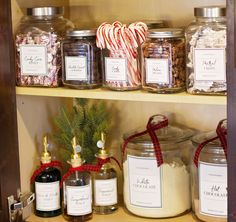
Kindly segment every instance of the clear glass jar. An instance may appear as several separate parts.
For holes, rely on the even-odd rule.
[[[18,86],[32,86],[55,87],[59,86],[61,82],[61,43],[62,39],[65,34],[67,29],[73,27],[73,24],[68,20],[63,17],[63,8],[59,7],[36,7],[36,8],[27,8],[27,15],[22,18],[16,32],[16,37],[15,41],[16,49],[16,77]]]
[[[215,140],[215,141],[208,143],[202,150],[199,157],[198,168],[192,163],[191,170],[191,176],[192,198],[192,202],[193,210],[195,214],[201,221],[210,222],[227,222],[227,161],[225,156],[224,151],[219,140]],[[208,133],[204,133],[194,136],[192,140],[195,149],[203,142],[207,140],[216,136],[215,132],[210,132]]]
[[[183,91],[185,88],[185,79],[186,75],[185,70],[185,48],[184,33],[183,29],[165,28],[167,29],[154,29],[149,31],[148,37],[146,41],[142,46],[142,83],[143,89],[151,92],[162,93],[173,93]]]
[[[218,7],[208,7],[194,8],[194,14],[196,18],[194,22],[190,24],[186,30],[186,53],[187,57],[186,61],[187,83],[187,92],[193,94],[222,95],[226,95],[227,86],[226,83],[226,8]]]
[[[63,84],[71,88],[85,89],[98,87],[102,85],[101,62],[101,50],[97,48],[96,43],[96,34],[95,30],[72,30],[67,32],[67,38],[63,41],[62,48],[63,70]]]
[[[157,162],[153,146],[149,135],[142,136],[132,140],[128,144],[125,153],[123,161],[124,187],[124,202],[127,209],[134,214],[142,217],[159,218],[165,218],[177,216],[191,209],[189,161],[191,143],[189,139],[192,135],[192,131],[188,129],[174,126],[168,126],[158,131],[157,136],[159,140],[164,162],[160,167],[157,166]],[[127,138],[128,134],[123,137]]]

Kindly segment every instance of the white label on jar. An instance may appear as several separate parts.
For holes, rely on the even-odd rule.
[[[196,81],[225,81],[226,79],[226,64],[225,53],[225,49],[213,48],[209,49],[194,49],[194,63],[195,77]]]
[[[42,45],[21,45],[20,48],[20,57],[21,71],[22,75],[26,75],[33,76],[37,75],[38,76],[46,76],[48,75],[47,58],[47,50],[46,46]]]
[[[60,209],[60,188],[59,181],[54,182],[48,183],[35,182],[36,203],[36,209],[40,211],[52,211]]]
[[[199,165],[199,195],[200,213],[205,215],[221,217],[226,217],[227,215],[227,165],[225,164],[214,164],[210,163],[200,162]]]
[[[112,178],[114,179],[98,180],[94,180],[94,187],[95,191],[94,195],[95,199],[95,205],[102,206],[107,206],[117,204],[117,178]]]
[[[106,81],[126,81],[127,79],[127,75],[126,70],[127,66],[126,63],[126,59],[124,58],[110,58],[106,57],[105,60],[105,69]]]
[[[91,189],[91,185],[89,184],[90,185],[80,186],[66,186],[66,193],[67,207],[67,211],[68,215],[77,216],[85,215],[90,213],[92,212],[92,208]]]
[[[151,208],[162,208],[162,178],[161,168],[157,166],[156,158],[148,158],[132,156],[128,155],[127,158],[128,164],[129,186],[130,204],[140,207]]]
[[[165,84],[169,84],[170,82],[170,76],[169,63],[169,59],[153,59],[147,58],[145,59],[146,65],[146,82],[149,83],[160,83],[160,84],[164,83]]]
[[[87,81],[88,77],[87,76],[87,61],[85,56],[75,57],[77,56],[65,56],[65,66],[66,76],[66,80],[72,80]]]

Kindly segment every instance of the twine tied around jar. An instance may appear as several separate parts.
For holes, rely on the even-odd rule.
[[[200,144],[199,145],[195,152],[194,159],[194,163],[197,168],[198,168],[198,162],[200,154],[203,148],[209,143],[218,139],[220,140],[221,145],[223,148],[226,158],[227,160],[227,140],[226,135],[227,137],[227,132],[226,123],[227,119],[222,119],[218,124],[217,129],[216,127],[216,132],[217,136],[214,137],[205,141]]]
[[[134,134],[125,139],[125,140],[122,147],[122,154],[124,157],[125,150],[127,146],[127,144],[133,139],[142,136],[148,133],[152,141],[154,149],[157,162],[157,166],[160,167],[163,163],[163,159],[160,144],[157,136],[155,132],[155,131],[163,128],[168,126],[168,120],[166,116],[159,114],[158,114],[150,117],[145,130],[141,132],[137,133]]]

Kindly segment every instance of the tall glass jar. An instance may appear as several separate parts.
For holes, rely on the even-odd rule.
[[[73,24],[68,20],[63,17],[63,8],[59,7],[36,7],[36,8],[27,8],[27,15],[22,18],[16,32],[16,37],[15,41],[16,47],[16,76],[18,86],[32,86],[55,87],[59,86],[61,82],[61,42],[64,35],[65,35],[66,29],[73,27]]]
[[[96,43],[96,30],[72,30],[67,32],[67,37],[65,41],[63,41],[62,49],[63,69],[63,84],[68,87],[81,89],[94,88],[101,86],[102,82],[101,65],[101,50],[97,48]]]
[[[226,8],[213,6],[215,7],[206,7],[194,8],[195,21],[190,24],[186,30],[186,50],[187,58],[186,62],[187,80],[187,89],[188,93],[195,94],[224,95],[226,95],[227,86],[226,83],[226,17]]]
[[[132,213],[141,217],[160,218],[165,218],[177,216],[191,209],[190,181],[189,164],[190,151],[191,143],[189,139],[192,135],[192,130],[181,128],[174,126],[168,126],[158,131],[156,135],[159,139],[161,149],[164,162],[160,167],[157,166],[157,162],[153,145],[149,135],[142,136],[132,140],[128,143],[125,151],[123,163],[124,185],[124,202],[127,209]],[[130,135],[125,135],[125,139]]]
[[[183,29],[165,28],[167,29],[154,29],[149,31],[148,37],[146,41],[142,46],[142,81],[143,89],[151,92],[162,93],[173,93],[183,91],[185,88],[185,48],[184,33]]]
[[[210,222],[227,222],[227,162],[224,151],[219,140],[215,140],[215,141],[208,143],[202,150],[199,157],[198,168],[192,163],[191,170],[192,201],[193,210],[195,214],[201,221]],[[210,132],[197,135],[191,139],[195,148],[195,149],[203,142],[207,140],[216,136],[215,132]]]

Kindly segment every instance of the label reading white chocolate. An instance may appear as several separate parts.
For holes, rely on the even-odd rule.
[[[87,61],[85,56],[76,57],[74,56],[65,56],[65,66],[66,76],[66,80],[71,80],[86,81],[88,80],[87,73]]]
[[[110,58],[106,57],[105,60],[105,69],[106,81],[126,81],[127,79],[127,74],[126,70],[127,68],[126,59],[124,58]]]
[[[48,183],[35,182],[36,203],[36,209],[40,211],[52,211],[60,209],[60,188],[59,181],[54,182]]]
[[[129,192],[130,198],[130,204],[140,207],[151,208],[161,208],[162,206],[162,178],[161,168],[157,166],[156,158],[147,158],[132,156],[128,155],[127,159],[128,163]]]
[[[34,75],[41,76],[46,76],[48,75],[47,58],[47,50],[46,46],[42,45],[21,45],[20,48],[20,58],[21,70],[21,74],[23,75],[36,76]]]
[[[195,77],[196,81],[225,81],[226,79],[226,64],[225,53],[225,49],[213,48],[209,49],[194,49],[194,67]]]
[[[150,83],[165,84],[169,84],[170,82],[170,72],[171,70],[169,68],[169,59],[153,59],[147,58],[145,59],[146,65],[146,83]]]
[[[85,215],[91,213],[92,211],[92,207],[91,188],[91,184],[84,186],[66,186],[66,195],[67,207],[67,211],[68,215],[77,216]]]
[[[200,213],[206,215],[220,217],[227,217],[227,165],[225,164],[214,164],[202,162],[200,162],[199,165],[199,205]]]
[[[95,194],[94,192],[95,204],[97,206],[107,206],[117,204],[117,178],[112,178],[114,179],[98,180],[94,180],[94,186]]]

